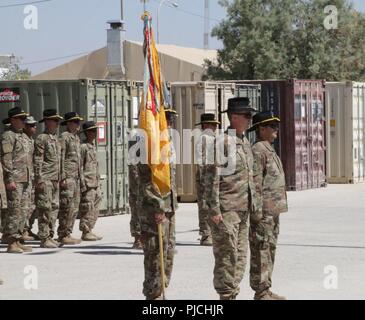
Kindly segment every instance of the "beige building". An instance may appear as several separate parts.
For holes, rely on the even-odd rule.
[[[144,70],[143,43],[125,40],[124,35],[123,24],[117,21],[110,21],[111,28],[107,30],[108,34],[107,46],[91,53],[32,77],[33,80],[69,80],[89,78],[96,79],[124,79],[142,81]],[[217,50],[206,50],[194,48],[190,48],[173,45],[157,45],[157,49],[160,55],[162,72],[166,81],[200,81],[204,72],[203,66],[205,59],[211,60],[216,58],[217,54]]]

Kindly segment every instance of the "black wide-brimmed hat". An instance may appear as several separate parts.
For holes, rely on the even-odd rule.
[[[256,113],[258,114],[254,115],[252,122],[252,126],[247,130],[250,132],[256,130],[257,127],[261,125],[266,125],[275,122],[280,122],[280,119],[271,111],[263,111],[265,112]]]
[[[166,114],[170,114],[175,116],[179,116],[178,115],[177,111],[171,108],[168,108],[164,110]]]
[[[43,112],[43,119],[38,122],[41,123],[45,121],[46,120],[63,120],[63,117],[59,115],[56,109],[45,109]]]
[[[99,128],[95,122],[93,121],[88,121],[84,123],[82,127],[82,131],[80,132],[83,132],[91,130],[97,130]]]
[[[9,124],[10,124],[10,119],[13,118],[25,118],[30,115],[28,114],[23,110],[19,107],[14,107],[8,111],[8,118],[7,118],[2,121],[4,125]]]
[[[201,119],[200,123],[197,123],[196,126],[204,124],[220,124],[220,123],[217,119],[216,121],[216,117],[214,113],[205,113],[201,115]]]
[[[61,123],[61,125],[65,125],[68,123],[66,122],[75,121],[83,121],[83,118],[76,112],[68,112],[70,113],[66,113],[64,117],[65,120]]]
[[[228,100],[228,109],[220,113],[225,113],[227,112],[230,113],[242,114],[251,113],[255,113],[258,111],[253,108],[252,108],[250,103],[250,99],[245,97],[235,97],[237,98],[232,98]]]

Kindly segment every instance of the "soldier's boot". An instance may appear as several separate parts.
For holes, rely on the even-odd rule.
[[[22,235],[22,239],[25,241],[33,241],[36,239],[30,235],[28,231],[25,231]]]
[[[18,246],[17,241],[18,240],[11,238],[9,238],[8,243],[7,253],[15,253],[19,254],[25,252]]]
[[[220,294],[220,300],[236,300],[236,295],[232,294]]]
[[[17,241],[17,243],[18,247],[24,251],[25,252],[30,252],[34,251],[32,249],[32,247],[28,246],[26,246],[22,240],[21,240]]]
[[[271,290],[270,292],[271,296],[276,300],[287,300],[287,298],[283,296],[277,295],[279,294],[273,293]]]
[[[53,249],[58,248],[58,245],[55,243],[50,239],[45,239],[47,240],[42,240],[40,246],[42,248]]]
[[[70,236],[69,236],[59,239],[59,241],[61,244],[62,245],[76,245],[81,243],[81,240],[80,239],[76,239]]]
[[[201,240],[200,241],[200,245],[203,246],[212,246],[213,244],[212,239],[213,238],[209,235],[205,236],[202,236]]]
[[[265,291],[257,292],[255,293],[254,300],[278,300],[273,296],[271,291],[269,290],[263,290]]]
[[[28,230],[28,234],[32,237],[35,239],[33,240],[40,241],[41,240],[38,235],[34,233],[30,230],[29,232]]]
[[[99,240],[99,238],[91,232],[83,232],[81,239],[84,241],[95,241]]]
[[[97,239],[98,241],[103,239],[103,237],[96,234],[92,232],[91,232]]]
[[[60,246],[60,244],[57,240],[50,238],[48,239],[52,242],[58,247]]]
[[[164,300],[162,293],[161,294],[155,295],[150,296],[146,297],[146,300]],[[165,296],[165,300],[167,300],[166,298]]]
[[[141,240],[141,236],[137,236],[136,235],[135,240],[133,244],[132,249],[142,250],[143,248],[142,242]]]

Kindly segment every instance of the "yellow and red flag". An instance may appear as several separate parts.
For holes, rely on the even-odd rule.
[[[170,152],[168,128],[165,113],[165,103],[164,87],[161,74],[159,57],[154,40],[152,28],[152,20],[150,14],[145,12],[142,18],[144,22],[144,56],[145,60],[144,71],[144,86],[143,95],[141,102],[139,116],[139,128],[144,130],[147,136],[146,145],[146,149],[148,156],[148,165],[150,166],[152,174],[152,182],[157,191],[163,196],[170,192],[170,167],[169,160]]]

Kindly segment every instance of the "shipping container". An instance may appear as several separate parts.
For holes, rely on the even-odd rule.
[[[296,191],[322,187],[326,187],[325,132],[326,128],[324,108],[325,86],[325,80],[303,80],[294,79],[290,80],[248,80],[236,81],[237,84],[261,84],[261,107],[263,111],[271,110],[281,118],[281,126],[279,138],[275,143],[275,148],[283,163],[284,169],[286,176],[287,190]]]
[[[103,198],[100,209],[102,215],[110,215],[120,213],[125,213],[129,212],[128,197],[128,179],[127,160],[128,152],[127,129],[133,125],[133,107],[138,104],[142,84],[126,81],[115,81],[83,79],[81,80],[49,81],[0,81],[0,120],[7,118],[7,111],[14,106],[20,106],[38,120],[42,119],[43,109],[54,108],[62,115],[71,111],[76,111],[83,116],[85,121],[93,120],[97,122],[99,127],[97,146],[98,158],[100,165],[101,182],[103,194]],[[44,130],[43,124],[38,124],[38,134]],[[66,128],[61,126],[60,133]]]
[[[364,155],[365,143],[364,133],[365,125],[365,119],[364,115],[365,111],[365,83],[347,82],[330,82],[326,84],[326,95],[327,125],[327,178],[329,183],[356,183],[365,181],[365,159]]]
[[[202,128],[195,125],[200,122],[201,113],[214,113],[219,121],[221,122],[220,131],[224,131],[228,128],[229,124],[228,118],[226,113],[222,114],[221,112],[227,109],[228,99],[232,98],[236,96],[249,97],[253,106],[258,109],[260,108],[260,85],[237,85],[233,83],[207,82],[174,82],[169,85],[171,85],[172,104],[180,115],[177,119],[176,128],[181,138],[177,147],[180,151],[180,162],[177,166],[177,174],[176,179],[178,196],[181,202],[191,202],[196,200],[196,185],[195,181],[196,167],[194,164],[194,149],[193,140],[188,138],[184,138],[183,133],[184,129],[192,130]],[[183,150],[187,150],[188,147],[191,151],[192,158],[185,159]]]

